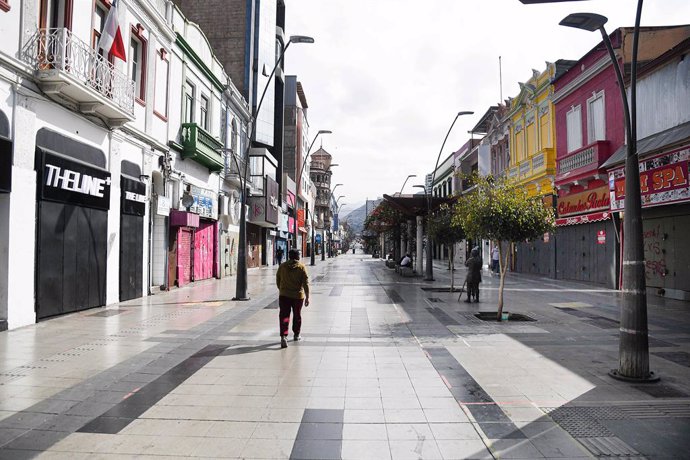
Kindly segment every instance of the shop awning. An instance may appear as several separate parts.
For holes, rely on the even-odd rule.
[[[674,147],[686,141],[690,140],[690,121],[661,132],[637,141],[637,153],[638,157],[643,157],[648,154],[661,150],[661,149]],[[625,162],[627,154],[627,145],[623,145],[601,166],[604,170]]]
[[[404,214],[410,216],[426,215],[428,207],[427,195],[419,193],[421,194],[409,195],[403,195],[395,196],[383,195],[384,200],[388,202],[391,206]],[[449,204],[455,201],[455,198],[432,197],[430,207],[432,212],[436,210],[440,205],[448,203]]]
[[[565,226],[596,222],[603,221],[607,220],[611,218],[611,212],[605,211],[607,212],[600,212],[594,213],[557,219],[555,220],[556,226]]]

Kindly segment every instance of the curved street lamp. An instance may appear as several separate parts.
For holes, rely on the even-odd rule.
[[[407,182],[410,178],[414,178],[417,177],[416,175],[412,174],[410,175],[408,175],[403,184],[399,193],[399,195],[402,195],[403,190]]]
[[[425,189],[427,201],[427,223],[431,213],[431,204],[432,198],[431,194],[433,187],[436,172],[444,146],[454,125],[459,117],[465,115],[470,115],[474,113],[473,111],[459,111],[450,126],[441,146],[432,175],[431,183],[428,190]],[[432,242],[431,238],[428,233],[428,227],[427,230],[427,251],[426,249],[427,261],[426,274],[425,281],[433,281],[433,265]]]
[[[297,195],[299,195],[299,191],[301,188],[301,179],[305,169],[309,155],[318,137],[323,134],[332,134],[332,130],[319,130],[313,139],[302,162],[302,165],[298,174],[296,178],[298,190]],[[297,219],[295,219],[294,228],[294,238],[295,246],[297,243]],[[312,240],[311,252],[313,253],[314,249],[313,237]],[[312,256],[311,265],[314,265],[313,258]],[[312,227],[312,237],[313,235],[313,225]],[[313,209],[311,211],[313,214]]]
[[[630,84],[630,105],[627,97],[621,67],[604,26],[608,20],[605,16],[591,13],[582,13],[572,14],[561,20],[560,25],[591,31],[600,31],[614,68],[623,105],[627,150],[625,166],[625,187],[623,229],[625,240],[623,252],[622,287],[622,302],[620,319],[619,368],[610,371],[609,375],[620,380],[639,382],[657,381],[659,377],[649,370],[649,350],[646,287],[639,163],[637,152],[636,87],[640,22],[643,0],[638,0],[633,38]]]
[[[261,96],[257,105],[252,111],[251,122],[251,128],[248,134],[248,139],[247,146],[244,153],[244,164],[243,173],[240,178],[240,184],[242,188],[241,199],[241,207],[239,227],[238,256],[236,286],[236,293],[232,300],[249,300],[247,289],[247,250],[246,227],[246,208],[249,192],[247,184],[247,178],[249,170],[249,160],[248,156],[256,130],[256,120],[268,88],[277,69],[281,65],[286,51],[292,43],[314,43],[314,38],[306,36],[296,35],[290,37],[287,44],[281,49],[281,53],[274,66],[269,76]],[[235,159],[239,172],[240,168],[239,161],[236,157]]]

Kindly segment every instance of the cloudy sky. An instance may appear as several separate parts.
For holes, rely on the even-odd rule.
[[[517,96],[519,83],[530,78],[531,69],[544,70],[546,61],[578,59],[600,41],[601,35],[558,26],[560,20],[572,12],[594,12],[608,16],[608,33],[618,27],[634,25],[636,0],[594,0],[546,5],[524,5],[517,0],[286,0],[288,35],[310,35],[316,43],[292,45],[286,54],[286,73],[298,76],[303,85],[309,106],[310,139],[320,129],[332,130],[333,134],[321,137],[324,148],[335,157],[334,182],[343,184],[335,195],[346,195],[347,209],[382,195],[398,192],[408,174],[416,174],[417,178],[410,179],[403,193],[414,193],[413,184],[422,184],[424,175],[431,172],[448,129],[458,111],[471,109],[476,114],[459,118],[443,150],[441,161],[470,138],[468,133],[488,107],[500,101],[499,60],[502,56],[503,97]],[[646,0],[641,25],[662,25],[690,23],[690,0]]]

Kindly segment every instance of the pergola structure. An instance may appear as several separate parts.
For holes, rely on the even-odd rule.
[[[383,198],[392,207],[408,217],[408,234],[412,233],[412,220],[416,218],[416,246],[415,269],[417,273],[423,273],[423,257],[421,257],[423,249],[423,237],[422,233],[423,225],[423,219],[427,214],[432,213],[438,209],[442,204],[450,204],[455,201],[455,197],[431,197],[431,201],[426,194],[403,195],[397,195],[393,196],[384,194]],[[405,247],[405,242],[401,241],[401,252],[411,252],[410,249]]]

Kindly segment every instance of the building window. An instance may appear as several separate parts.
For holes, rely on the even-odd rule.
[[[154,83],[154,113],[159,117],[167,122],[168,112],[169,71],[169,63],[167,57],[167,51],[162,47],[157,53],[156,70],[155,68],[156,76]]]
[[[93,20],[92,43],[92,49],[98,49],[98,42],[100,39],[102,31],[104,27],[109,8],[109,3],[107,4],[100,0],[96,0],[94,8]],[[102,54],[102,50],[98,52]]]
[[[581,107],[578,105],[567,112],[566,118],[567,138],[567,151],[571,152],[582,147],[582,132],[581,111]]]
[[[134,83],[135,87],[135,96],[138,102],[144,103],[146,99],[146,70],[147,64],[146,60],[147,48],[147,42],[143,35],[143,29],[140,24],[131,28],[131,34],[129,56],[130,66],[130,77]]]
[[[588,124],[588,143],[593,143],[597,141],[606,139],[605,126],[605,115],[604,92],[603,91],[594,94],[587,102],[588,106],[588,114],[587,118]]]
[[[237,150],[237,133],[238,133],[236,120],[232,119],[231,130],[231,138],[230,143],[232,152],[236,154],[238,153]]]
[[[194,123],[194,109],[195,89],[194,85],[187,80],[185,84],[184,103],[184,110],[183,119],[185,123]]]
[[[209,131],[209,99],[205,95],[201,95],[200,100],[200,125],[204,130]]]

